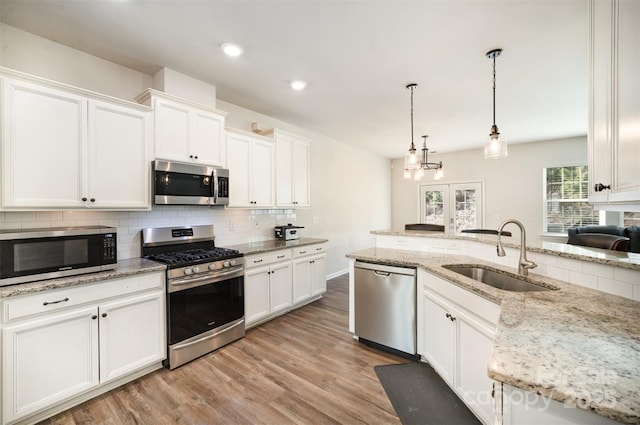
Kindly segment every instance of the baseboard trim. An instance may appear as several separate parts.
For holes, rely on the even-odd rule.
[[[329,280],[349,273],[349,269],[347,268],[327,275],[327,280]]]

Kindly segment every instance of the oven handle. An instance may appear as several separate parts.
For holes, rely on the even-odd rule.
[[[220,278],[239,273],[238,277],[243,274],[243,268],[237,268],[232,270],[212,275],[207,275],[202,277],[194,278],[177,279],[170,282],[169,287],[186,285],[208,281],[207,283],[215,283],[221,280]]]
[[[232,325],[210,335],[204,337],[197,340],[182,344],[172,346],[172,349],[175,350],[183,349],[193,345],[201,343],[204,341],[214,338],[222,333],[226,332],[241,325],[244,325],[244,320],[242,319],[236,323]]]

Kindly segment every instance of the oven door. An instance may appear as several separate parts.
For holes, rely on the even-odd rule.
[[[164,365],[173,369],[245,336],[244,308],[244,287],[243,266],[234,270],[225,271],[214,278],[210,276],[170,280],[168,288],[168,358]]]

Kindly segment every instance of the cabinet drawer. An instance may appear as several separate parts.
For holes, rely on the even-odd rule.
[[[326,244],[318,244],[314,245],[309,245],[296,248],[293,251],[293,257],[296,258],[304,256],[312,255],[316,254],[325,253],[326,251]]]
[[[147,290],[164,288],[164,272],[154,272],[107,280],[74,287],[55,289],[8,299],[2,302],[3,322],[7,322],[31,316],[55,311],[88,303],[95,303],[105,299]]]
[[[248,268],[262,266],[282,261],[286,261],[292,259],[292,252],[290,248],[286,250],[281,250],[273,251],[255,255],[245,257],[245,267]]]

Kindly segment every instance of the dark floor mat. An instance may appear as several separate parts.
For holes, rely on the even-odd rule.
[[[403,425],[477,425],[481,423],[430,366],[425,363],[412,363],[375,366],[374,369],[387,395]]]

